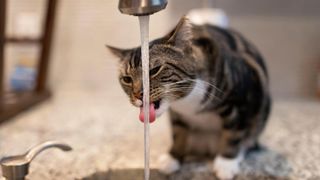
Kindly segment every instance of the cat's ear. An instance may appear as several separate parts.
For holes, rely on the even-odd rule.
[[[108,48],[110,52],[114,55],[121,59],[122,59],[131,52],[131,49],[122,49],[107,45],[106,44],[107,50]]]
[[[193,30],[193,26],[189,19],[185,16],[183,17],[182,17],[177,25],[174,29],[174,30],[169,33],[165,38],[167,39],[166,42],[173,45],[177,46],[186,44],[190,43],[193,37],[192,30]]]

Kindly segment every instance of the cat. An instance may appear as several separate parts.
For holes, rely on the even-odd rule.
[[[162,156],[162,172],[169,174],[179,170],[181,164],[192,157],[205,157],[213,159],[213,170],[219,179],[233,179],[239,172],[239,166],[245,155],[249,150],[258,147],[258,139],[266,124],[271,107],[271,99],[269,91],[269,83],[267,69],[262,57],[255,46],[248,41],[236,31],[207,24],[203,25],[194,25],[184,16],[172,31],[163,37],[152,41],[149,45],[150,61],[150,100],[154,106],[157,117],[169,110],[173,144],[168,154]],[[138,107],[142,107],[142,85],[141,48],[123,49],[107,46],[111,52],[119,58],[120,69],[119,82],[133,105]]]

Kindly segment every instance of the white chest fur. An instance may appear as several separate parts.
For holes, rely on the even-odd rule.
[[[205,82],[200,80],[196,80],[196,82],[195,86],[188,96],[171,104],[171,106],[172,110],[180,114],[183,118],[186,123],[192,127],[196,128],[200,128],[204,130],[219,130],[221,127],[221,120],[219,116],[215,113],[213,112],[199,112],[203,106],[201,102],[205,95],[208,86]]]

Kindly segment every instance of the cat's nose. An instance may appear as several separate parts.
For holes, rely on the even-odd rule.
[[[141,91],[137,92],[134,93],[135,98],[142,100],[143,96],[143,92]]]

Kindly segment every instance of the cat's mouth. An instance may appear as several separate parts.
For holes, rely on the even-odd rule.
[[[150,103],[153,104],[156,111],[157,110],[160,108],[161,100],[163,99],[158,99],[160,100],[157,100]],[[140,103],[136,103],[136,106],[139,106],[141,109],[143,106],[143,102],[141,101],[138,102]]]
[[[155,110],[159,109],[160,107],[160,105],[161,99],[153,102]]]
[[[161,99],[154,101],[150,103],[149,110],[149,122],[151,123],[155,121],[157,117],[158,117],[167,109],[165,105],[167,103]],[[140,111],[139,118],[141,122],[144,122],[144,110],[143,106],[140,106]]]

